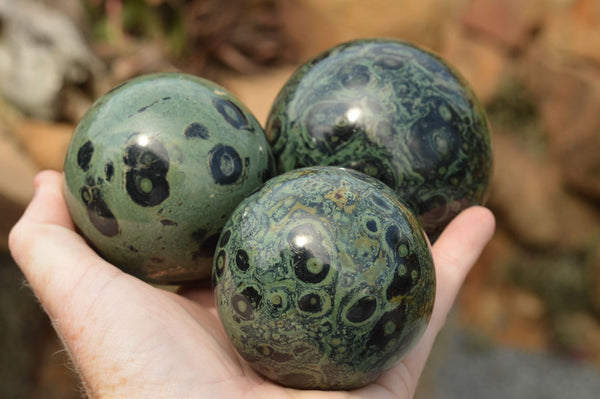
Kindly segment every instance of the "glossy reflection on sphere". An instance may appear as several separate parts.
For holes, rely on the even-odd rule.
[[[218,312],[232,344],[257,371],[285,386],[308,389],[350,389],[368,384],[399,361],[422,336],[432,311],[435,294],[435,278],[432,258],[424,233],[415,218],[397,199],[392,190],[377,180],[354,170],[323,166],[295,170],[273,178],[238,206],[220,236],[213,265],[213,282]]]
[[[282,89],[274,103],[267,122],[266,133],[272,145],[279,172],[312,165],[336,165],[356,169],[379,179],[391,187],[416,215],[431,239],[435,239],[454,216],[468,206],[483,203],[487,193],[492,161],[488,125],[484,111],[467,83],[442,59],[424,50],[407,43],[382,39],[366,39],[339,45],[316,57],[299,68]]]
[[[171,283],[210,277],[214,246],[223,225],[239,202],[271,176],[273,160],[264,132],[257,121],[243,105],[223,88],[203,79],[179,73],[166,73],[142,76],[122,84],[98,99],[81,120],[72,137],[64,163],[66,201],[73,220],[79,231],[104,258],[132,274],[151,282]]]

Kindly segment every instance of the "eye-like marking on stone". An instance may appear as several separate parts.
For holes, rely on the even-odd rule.
[[[220,185],[227,185],[236,183],[243,173],[243,165],[240,157],[237,151],[232,147],[227,145],[219,144],[210,151],[208,159],[212,176],[215,182]]]
[[[238,249],[236,252],[235,261],[237,267],[242,271],[246,271],[248,270],[250,266],[248,253],[246,251],[242,249]]]
[[[301,297],[298,302],[298,307],[301,311],[309,313],[320,313],[323,309],[323,300],[318,294],[314,293],[309,293],[311,294],[306,294]]]
[[[383,314],[378,320],[371,331],[369,338],[367,342],[366,348],[371,348],[376,347],[381,349],[385,348],[388,343],[394,339],[400,337],[403,331],[402,320],[406,320],[406,311],[403,306],[398,306],[392,310]]]
[[[302,281],[307,283],[316,284],[321,282],[328,276],[330,269],[330,258],[327,251],[320,241],[320,236],[310,224],[302,224],[292,229],[288,235],[288,240],[289,246],[292,251],[292,264],[295,275]]]
[[[127,192],[133,201],[137,204],[146,207],[150,207],[155,206],[163,202],[170,194],[170,187],[167,179],[167,175],[169,168],[169,160],[168,153],[164,145],[157,139],[141,134],[134,137],[126,148],[124,158],[124,163],[127,168],[126,177],[126,188]]]
[[[103,198],[101,193],[97,186],[90,187],[88,186],[83,186],[80,191],[80,195],[83,202],[86,205],[88,217],[93,226],[103,235],[107,237],[113,237],[119,234],[119,223]]]
[[[216,97],[213,99],[213,103],[217,110],[229,124],[235,128],[242,130],[253,130],[249,123],[247,118],[244,112],[235,104],[231,101]]]
[[[231,300],[232,305],[235,310],[243,319],[248,320],[253,319],[255,310],[258,308],[262,300],[262,297],[256,289],[255,287],[250,286],[243,289],[241,293],[233,296]]]
[[[359,323],[363,322],[367,320],[374,314],[377,307],[377,303],[376,299],[372,296],[366,296],[361,298],[357,301],[347,310],[346,315],[346,319],[352,323]]]
[[[215,273],[217,277],[221,277],[223,273],[227,263],[227,254],[224,250],[220,250],[216,258],[215,265]]]

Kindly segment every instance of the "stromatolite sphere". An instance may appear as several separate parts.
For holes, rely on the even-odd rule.
[[[272,107],[266,126],[266,132],[275,156],[279,172],[312,165],[337,165],[356,169],[379,179],[391,187],[415,214],[433,242],[454,216],[468,206],[483,203],[487,192],[492,163],[488,125],[484,111],[467,83],[444,60],[429,52],[404,42],[384,39],[365,39],[339,45],[316,57],[299,68],[281,90]]]
[[[224,327],[234,347],[260,373],[285,386],[307,389],[352,389],[369,383],[400,360],[421,337],[428,323],[435,297],[435,274],[431,255],[425,235],[415,218],[396,198],[393,191],[377,180],[354,170],[331,167],[314,167],[295,170],[269,180],[262,189],[241,203],[225,226],[219,240],[213,266],[213,283],[218,312]]]
[[[104,258],[128,272],[150,282],[173,283],[210,277],[214,247],[222,227],[239,202],[271,176],[273,160],[264,132],[258,122],[243,105],[223,88],[206,80],[185,74],[166,73],[142,76],[122,84],[98,99],[81,120],[72,137],[64,164],[66,202],[74,222],[81,233]]]

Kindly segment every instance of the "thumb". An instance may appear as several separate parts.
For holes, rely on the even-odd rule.
[[[43,171],[35,178],[34,183],[36,190],[32,200],[19,222],[12,229],[9,236],[9,245],[12,256],[23,272],[31,287],[52,320],[62,319],[74,309],[70,303],[78,290],[87,289],[92,285],[104,284],[122,273],[119,269],[102,260],[75,231],[62,194],[62,174],[52,171]]]

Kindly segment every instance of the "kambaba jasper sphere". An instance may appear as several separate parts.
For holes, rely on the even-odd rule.
[[[431,315],[435,294],[435,277],[432,257],[425,234],[412,214],[398,200],[393,191],[378,180],[354,170],[322,166],[294,170],[271,179],[257,192],[242,202],[236,209],[222,231],[213,264],[213,284],[218,313],[227,334],[236,350],[260,373],[285,386],[307,389],[351,389],[371,383],[385,370],[396,364],[422,336]]]
[[[81,120],[72,137],[64,163],[64,192],[69,211],[77,228],[102,257],[126,271],[147,281],[159,283],[174,283],[210,277],[215,244],[222,227],[238,203],[270,177],[273,170],[273,158],[263,130],[249,110],[222,87],[201,78],[179,73],[166,73],[141,76],[124,83],[98,99]]]
[[[299,68],[281,90],[271,109],[266,126],[266,134],[272,145],[279,173],[301,167],[316,165],[336,165],[356,169],[379,179],[394,189],[401,200],[413,211],[433,242],[452,218],[465,208],[485,201],[491,173],[492,159],[488,123],[483,109],[466,81],[446,62],[430,52],[405,42],[386,39],[363,39],[339,45],[317,56]]]

